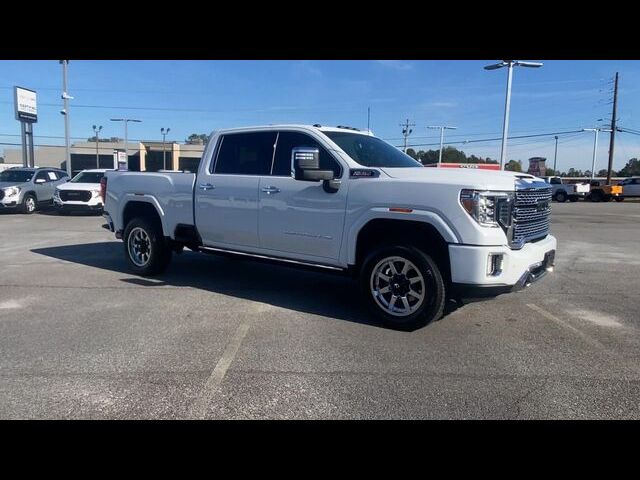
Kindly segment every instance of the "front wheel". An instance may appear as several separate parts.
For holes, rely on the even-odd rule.
[[[566,202],[567,198],[567,196],[565,192],[561,191],[556,194],[556,201],[562,203]]]
[[[360,279],[361,289],[370,310],[388,327],[401,330],[411,330],[424,325],[441,317],[443,312],[445,300],[445,288],[442,276],[435,262],[424,252],[413,246],[381,246],[370,253],[363,264]]]
[[[125,255],[132,271],[139,275],[146,276],[151,276],[161,273],[166,270],[171,259],[172,252],[165,239],[161,227],[158,223],[146,218],[140,217],[130,221],[126,228],[123,236]]]
[[[22,212],[27,214],[31,214],[35,212],[37,208],[37,202],[36,197],[32,194],[26,194],[24,197],[22,207]]]

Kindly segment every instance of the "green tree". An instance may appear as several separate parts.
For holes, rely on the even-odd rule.
[[[622,176],[626,177],[631,176],[640,176],[640,161],[636,158],[631,158],[627,163],[618,173],[618,176]]]
[[[556,176],[556,172],[551,168],[546,168],[545,172],[545,176]]]
[[[408,148],[406,152],[406,154],[410,156],[415,159],[419,159],[418,158],[416,151],[412,148]]]
[[[208,141],[209,137],[207,134],[201,133],[202,134],[193,133],[186,139],[186,143],[191,144],[204,144]]]
[[[522,166],[521,161],[517,160],[509,160],[505,165],[504,169],[509,171],[522,172]]]

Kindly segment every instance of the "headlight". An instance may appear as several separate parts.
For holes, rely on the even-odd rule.
[[[101,193],[99,189],[97,190],[91,190],[92,196],[95,197],[99,196]]]
[[[5,195],[7,197],[19,194],[20,190],[20,188],[18,187],[9,187],[4,189]]]
[[[465,189],[460,192],[460,202],[463,207],[469,214],[473,218],[482,226],[489,227],[499,227],[508,228],[511,224],[511,214],[514,196],[514,192],[484,191]]]

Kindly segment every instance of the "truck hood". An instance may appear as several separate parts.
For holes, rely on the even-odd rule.
[[[68,182],[57,186],[57,189],[62,190],[80,190],[85,191],[100,190],[100,183],[74,183]]]
[[[412,168],[384,168],[380,169],[390,177],[413,182],[419,182],[439,184],[447,184],[462,188],[513,191],[516,181],[522,183],[539,182],[543,180],[528,174],[516,172],[481,170],[461,168],[456,169],[448,168],[420,167]]]

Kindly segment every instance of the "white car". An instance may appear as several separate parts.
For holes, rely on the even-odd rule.
[[[92,169],[88,170],[84,170],[79,173],[68,182],[57,187],[53,199],[55,208],[61,213],[66,213],[72,211],[94,211],[101,212],[103,208],[103,201],[100,195],[100,181],[107,170],[105,169]]]

